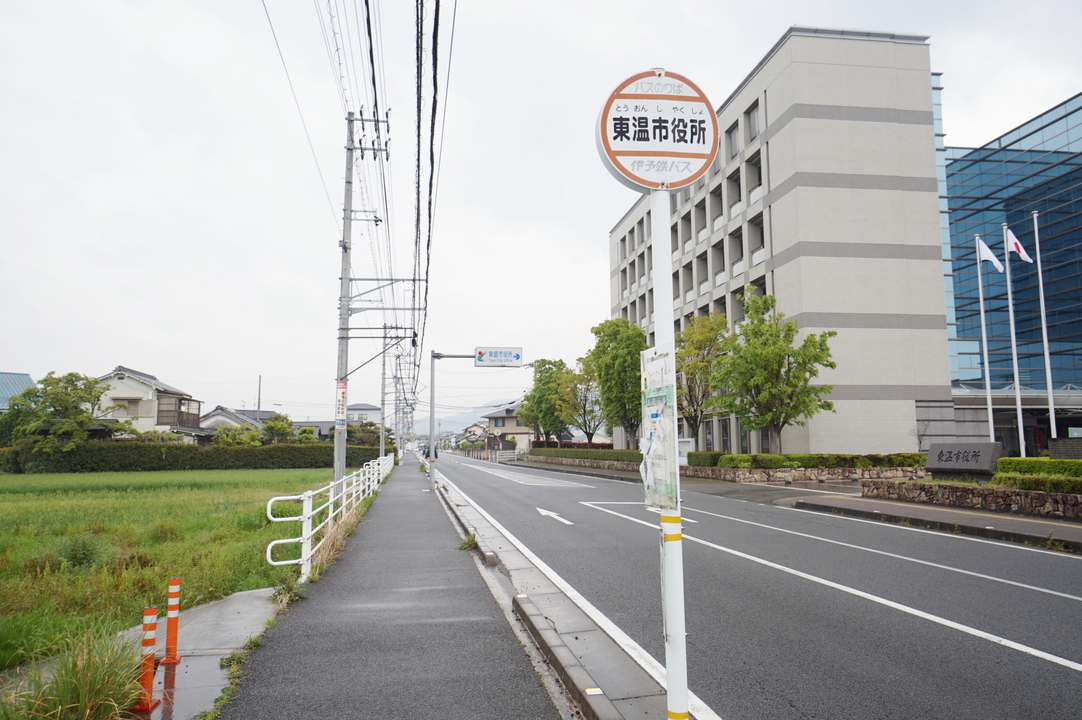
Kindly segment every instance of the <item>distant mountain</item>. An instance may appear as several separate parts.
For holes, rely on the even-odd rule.
[[[481,420],[484,416],[515,403],[516,399],[507,399],[488,402],[473,409],[452,415],[442,416],[437,415],[437,432],[460,432],[470,425]],[[430,426],[430,416],[415,416],[413,430],[415,434],[428,435]]]

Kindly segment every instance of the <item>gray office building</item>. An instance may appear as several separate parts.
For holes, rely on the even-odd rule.
[[[691,316],[723,311],[731,324],[741,319],[740,295],[747,288],[776,296],[778,308],[807,332],[837,331],[830,345],[838,368],[821,372],[819,383],[832,385],[836,413],[821,413],[806,423],[783,431],[785,452],[897,452],[917,449],[916,430],[921,429],[925,443],[956,436],[947,325],[950,241],[944,195],[942,144],[927,37],[795,27],[791,27],[717,110],[722,147],[709,173],[695,184],[672,195],[669,236],[657,242],[651,235],[647,195],[633,206],[610,233],[611,315],[642,326],[652,344],[654,320],[673,321],[679,331]],[[769,451],[764,435],[743,430],[737,417],[714,417],[699,431],[698,448],[747,453]],[[671,259],[675,297],[654,299],[649,268],[655,251]],[[965,435],[987,431],[977,423],[969,423]]]

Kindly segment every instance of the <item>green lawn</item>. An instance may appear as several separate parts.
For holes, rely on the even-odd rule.
[[[157,604],[161,617],[165,614],[167,583],[172,576],[182,579],[181,609],[217,599],[237,591],[280,585],[297,566],[271,567],[264,558],[269,540],[299,536],[299,523],[269,523],[265,516],[265,502],[273,496],[295,494],[327,484],[331,474],[328,469],[292,469],[38,475],[0,475],[0,670],[48,654],[59,639],[87,627],[122,628],[140,624],[142,607]],[[287,546],[277,558],[297,557],[297,546]]]

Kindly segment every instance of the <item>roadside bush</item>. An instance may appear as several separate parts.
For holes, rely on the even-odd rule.
[[[796,467],[814,469],[833,467],[833,460],[831,456],[818,454],[787,454],[786,456],[792,462],[797,463]]]
[[[1054,460],[1044,457],[1038,458],[1001,458],[998,462],[997,469],[999,473],[1011,473],[1037,475],[1060,476],[1075,478],[1082,478],[1082,460]]]
[[[530,455],[552,457],[633,462],[642,463],[642,456],[639,451],[633,450],[575,449],[538,448],[530,448]]]
[[[1082,494],[1082,478],[1048,474],[1030,474],[1006,472],[998,472],[988,484],[993,485],[1021,489],[1057,493]]]
[[[895,453],[884,456],[886,458],[888,467],[922,467],[926,465],[927,453]]]
[[[134,705],[140,694],[138,681],[139,665],[134,645],[117,641],[115,635],[98,631],[84,633],[59,643],[55,663],[48,669],[33,669],[24,682],[14,687],[0,699],[0,719],[77,718],[84,720],[109,720],[119,717]]]
[[[788,461],[785,455],[771,454],[758,454],[753,456],[752,461],[754,467],[766,469],[776,469],[788,466]]]
[[[68,452],[46,454],[15,447],[5,451],[0,465],[5,473],[29,473],[131,472],[177,470],[278,469],[324,468],[333,466],[333,445],[294,445],[280,444],[254,447],[200,446],[189,444],[96,441],[86,443]],[[358,467],[379,456],[379,447],[347,446],[347,466]]]
[[[703,467],[716,467],[718,460],[726,453],[709,451],[688,452],[688,466]]]
[[[720,457],[717,462],[716,466],[720,468],[752,468],[752,455],[728,454]]]

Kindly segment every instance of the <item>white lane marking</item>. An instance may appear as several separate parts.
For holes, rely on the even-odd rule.
[[[657,682],[666,688],[666,671],[663,665],[656,660],[615,624],[610,620],[520,541],[453,483],[437,471],[438,475],[450,485],[496,529],[513,545],[608,635]],[[700,720],[722,720],[719,716],[689,689],[688,694],[689,708],[694,716]],[[656,526],[648,524],[652,529]]]
[[[659,508],[647,506],[646,509],[648,511],[660,515],[663,511]],[[685,517],[681,517],[682,522],[695,523],[699,521]]]
[[[1082,597],[992,576],[888,552],[786,529],[697,509],[685,506],[683,510],[695,512],[723,519],[810,539],[910,562],[1001,583],[1077,601],[1082,601]]]
[[[685,534],[682,536],[688,540],[831,588],[871,601],[914,616],[1018,651],[1062,666],[1078,672],[1082,672],[1082,663],[1077,663],[995,635],[862,591],[821,578],[729,548]],[[581,503],[595,509],[653,528],[651,523],[590,503]]]
[[[564,524],[569,525],[575,525],[572,521],[563,518],[557,513],[540,508],[536,508],[539,513],[543,516],[550,517]]]
[[[525,485],[543,487],[579,487],[595,489],[594,486],[563,480],[507,471],[497,470],[482,466],[472,466],[473,468],[510,481]]]
[[[822,517],[826,515],[833,518],[854,522],[870,524],[883,528],[890,528],[925,534],[962,541],[994,545],[998,547],[1040,553],[1050,557],[1063,558],[1077,561],[1082,560],[1082,555],[1072,554],[1033,547],[1016,543],[986,539],[965,535],[958,535],[939,531],[913,527],[879,520],[872,520],[843,515],[823,513],[822,511],[801,509],[782,505],[775,505],[771,507]]]

